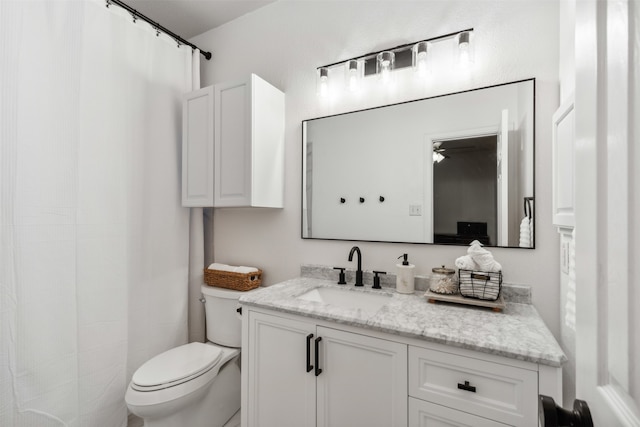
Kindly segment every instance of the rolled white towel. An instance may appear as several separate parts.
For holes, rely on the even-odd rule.
[[[474,262],[473,258],[469,255],[465,255],[460,257],[455,260],[455,265],[458,269],[467,270],[477,270],[479,269],[478,265]]]
[[[522,220],[520,226],[520,232],[519,247],[527,248],[531,247],[531,234],[530,225],[531,223],[529,218],[526,215]]]
[[[478,266],[480,271],[493,272],[497,272],[502,270],[501,266],[493,257],[490,251],[484,249],[479,241],[476,240],[471,243],[471,245],[468,250],[469,255]]]

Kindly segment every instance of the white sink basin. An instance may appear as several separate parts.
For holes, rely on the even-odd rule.
[[[311,301],[339,307],[351,309],[359,309],[370,312],[376,312],[385,305],[390,302],[391,295],[387,294],[377,294],[331,288],[325,287],[319,287],[306,292],[296,298],[307,301]]]

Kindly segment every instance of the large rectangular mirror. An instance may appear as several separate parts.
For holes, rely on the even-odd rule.
[[[533,248],[534,198],[534,167],[535,79],[520,81],[414,101],[303,121],[302,238],[390,242],[451,244],[465,245],[476,239],[488,246]]]

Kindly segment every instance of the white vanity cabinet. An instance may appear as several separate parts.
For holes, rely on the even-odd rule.
[[[285,108],[284,93],[252,73],[247,79],[217,84],[185,95],[183,99],[183,115],[182,206],[221,207],[259,207],[282,208],[284,188],[284,120]]]
[[[279,313],[273,315],[250,309],[243,314],[243,388],[242,427],[308,427],[315,426],[330,427],[349,426],[386,427],[407,425],[407,345],[345,330],[339,327],[327,327],[311,320]]]
[[[465,426],[472,427],[499,426],[538,427],[538,394],[545,394],[561,401],[561,368],[515,359],[334,322],[280,312],[261,307],[245,306],[243,317],[242,380],[242,427],[340,427],[344,426],[421,427]]]

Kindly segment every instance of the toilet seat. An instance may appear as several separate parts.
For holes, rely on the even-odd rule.
[[[134,373],[131,383],[131,388],[138,391],[149,392],[169,388],[185,383],[206,373],[218,365],[221,360],[223,352],[221,348],[213,345],[195,342],[174,348],[154,357],[145,363]]]

